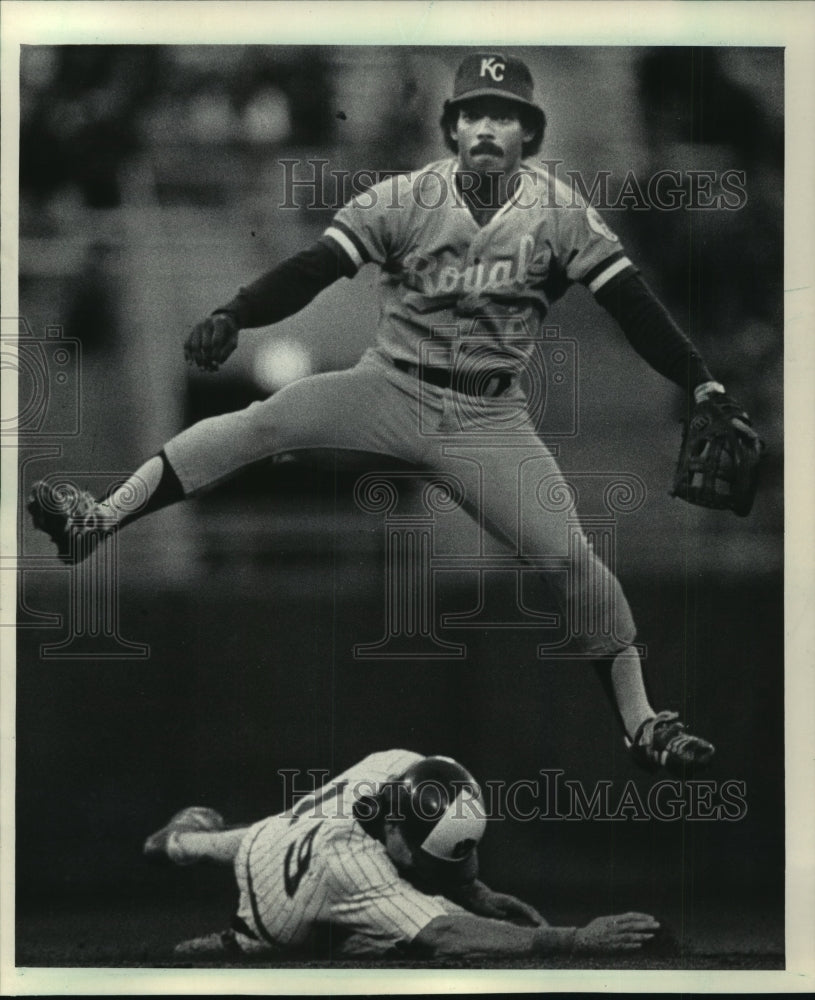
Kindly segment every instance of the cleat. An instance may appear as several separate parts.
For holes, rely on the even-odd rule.
[[[182,941],[174,947],[173,953],[176,958],[197,960],[220,959],[246,959],[245,954],[238,943],[232,930],[225,930]]]
[[[684,768],[702,767],[709,763],[715,752],[715,747],[707,741],[687,732],[684,724],[679,721],[678,713],[663,711],[642,724],[636,734],[633,741],[626,738],[625,742],[637,763],[649,768],[663,767],[669,770],[680,770]]]
[[[26,505],[35,527],[46,533],[57,546],[57,554],[61,561],[69,565],[79,564],[92,553],[105,535],[110,534],[118,524],[114,514],[100,506],[89,492],[65,482],[53,484],[43,480],[34,484],[27,500]]]
[[[183,832],[203,832],[223,830],[225,826],[223,817],[215,810],[204,807],[189,807],[175,814],[165,826],[147,838],[143,846],[143,854],[148,860],[163,862],[168,860],[178,865],[188,865],[195,862],[196,858],[186,858],[175,840],[176,835]]]

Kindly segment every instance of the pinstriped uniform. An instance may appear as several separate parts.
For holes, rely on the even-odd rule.
[[[517,553],[564,557],[572,545],[576,571],[571,579],[560,573],[547,574],[546,581],[564,621],[571,621],[571,647],[591,657],[613,656],[633,642],[636,632],[631,610],[618,581],[591,548],[565,509],[542,509],[536,490],[544,480],[553,494],[561,477],[555,458],[539,436],[518,378],[500,396],[439,388],[393,363],[427,364],[422,350],[432,346],[431,366],[471,374],[478,382],[477,367],[524,371],[549,308],[575,282],[596,292],[614,277],[635,270],[614,235],[595,212],[545,171],[526,162],[512,198],[482,227],[459,195],[456,183],[457,160],[450,157],[411,174],[385,180],[342,207],[321,237],[355,269],[370,261],[381,268],[380,309],[376,347],[370,348],[352,370],[314,375],[292,383],[267,400],[240,411],[204,420],[185,430],[165,446],[165,453],[188,495],[208,488],[246,466],[278,454],[326,450],[389,455],[428,471],[455,474],[465,492],[464,508],[477,517],[484,529]],[[499,433],[511,426],[510,446],[473,446],[473,434]],[[592,623],[613,623],[601,629]]]
[[[422,756],[402,749],[372,754],[285,813],[259,822],[247,830],[234,864],[241,896],[238,916],[255,935],[255,940],[239,932],[236,939],[246,951],[301,948],[330,928],[334,955],[385,954],[408,944],[435,917],[464,910],[443,897],[424,895],[401,878],[382,844],[365,832],[352,815],[353,804],[361,795],[373,793],[382,782],[399,777]]]

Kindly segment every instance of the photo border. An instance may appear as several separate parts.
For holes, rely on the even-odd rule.
[[[813,457],[814,314],[812,276],[815,271],[812,166],[815,161],[814,4],[807,2],[543,2],[500,3],[452,0],[443,3],[382,0],[374,4],[324,0],[310,3],[256,2],[23,2],[4,0],[0,9],[2,54],[2,316],[17,316],[17,175],[19,124],[19,45],[29,43],[233,44],[255,42],[262,36],[275,44],[534,45],[765,45],[785,48],[786,117],[785,238],[785,385],[786,531],[785,582],[786,908],[786,970],[782,972],[526,970],[362,969],[204,970],[160,969],[15,969],[14,964],[14,805],[15,647],[13,629],[3,629],[2,646],[0,757],[2,791],[0,883],[0,992],[4,995],[56,994],[251,993],[301,994],[572,991],[653,992],[801,992],[815,989],[815,903],[812,790],[815,786],[815,742],[812,713],[815,696],[815,616],[812,612],[815,479]],[[3,504],[0,525],[3,552],[13,552],[16,541],[16,458],[13,448],[2,448]],[[2,573],[0,598],[7,609],[16,601],[15,573]],[[4,413],[15,412],[16,379],[3,370]]]

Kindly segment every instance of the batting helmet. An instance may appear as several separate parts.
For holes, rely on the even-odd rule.
[[[405,840],[413,852],[452,866],[470,867],[476,847],[483,835],[486,825],[485,807],[479,786],[472,775],[460,764],[448,757],[430,756],[414,764],[399,779],[386,783],[375,795],[358,802],[356,809],[357,818],[364,822],[393,822],[399,824]]]

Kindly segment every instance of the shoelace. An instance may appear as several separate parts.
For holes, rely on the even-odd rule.
[[[694,743],[696,738],[684,731],[683,725],[678,732],[668,741],[660,755],[661,761],[664,764],[669,754],[673,753],[678,756],[682,755],[684,751],[689,745]]]
[[[650,740],[643,746],[643,738],[646,734],[645,728],[639,742],[645,752],[655,761],[663,765],[674,748],[683,743],[683,736],[685,741],[690,738],[685,732],[685,726],[678,721],[679,717],[678,712],[662,711],[654,718],[650,732]],[[667,727],[671,733],[663,745],[660,750],[655,744],[661,731]]]

